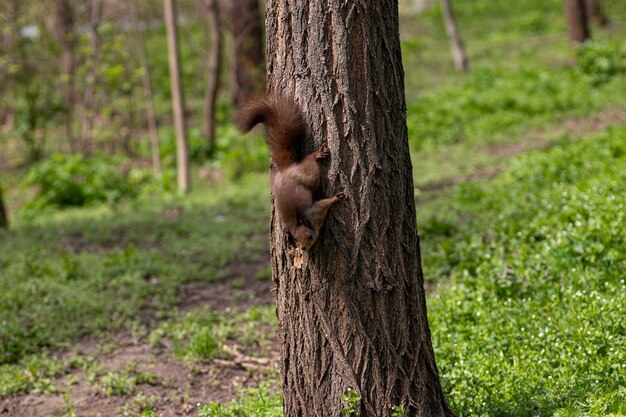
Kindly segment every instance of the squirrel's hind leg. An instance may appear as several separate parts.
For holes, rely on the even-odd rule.
[[[313,205],[311,216],[311,222],[316,232],[319,232],[319,230],[322,226],[329,208],[334,204],[345,198],[345,194],[341,192],[335,195],[335,196],[317,201]]]

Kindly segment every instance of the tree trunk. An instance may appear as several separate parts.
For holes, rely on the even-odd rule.
[[[158,136],[158,127],[154,105],[152,85],[148,58],[145,40],[144,30],[139,19],[136,0],[130,0],[128,3],[130,14],[136,37],[135,42],[142,70],[142,81],[144,102],[148,124],[152,159],[152,165],[154,173],[159,176],[162,174],[162,170],[160,152],[160,144]]]
[[[4,7],[4,17],[0,23],[4,27],[0,34],[1,43],[0,46],[0,54],[4,59],[0,60],[0,91],[6,92],[10,89],[13,78],[9,72],[9,68],[16,64],[16,57],[17,41],[19,37],[19,25],[18,21],[21,10],[21,5],[19,0],[10,0]],[[0,128],[4,120],[7,115],[1,113],[5,110],[0,108]],[[7,105],[7,103],[2,103],[2,105]]]
[[[210,33],[210,53],[208,63],[208,80],[207,89],[205,95],[205,104],[204,108],[205,120],[204,133],[211,151],[215,148],[216,137],[215,136],[215,119],[216,101],[220,86],[220,81],[222,61],[222,32],[219,14],[219,5],[217,0],[208,0],[207,5],[207,16]]]
[[[223,0],[222,4],[227,16],[234,43],[231,61],[232,91],[234,106],[239,105],[251,96],[261,94],[264,90],[263,76],[265,71],[263,48],[263,34],[259,6],[259,0]]]
[[[0,186],[0,229],[8,229],[8,216],[5,204],[4,203],[3,191],[1,185]]]
[[[469,61],[464,49],[464,46],[460,36],[457,24],[452,9],[451,0],[441,0],[443,16],[445,25],[449,39],[455,66],[458,70],[465,71],[469,71]]]
[[[100,58],[100,39],[98,31],[101,22],[103,5],[102,0],[92,0],[88,3],[89,15],[89,41],[91,64],[89,65],[86,77],[86,84],[83,96],[83,111],[81,123],[81,133],[82,149],[84,153],[88,154],[91,152],[92,142],[93,121],[95,116],[94,97]]]
[[[75,84],[76,66],[76,42],[75,15],[73,6],[70,0],[56,0],[56,16],[59,33],[59,37],[62,48],[62,66],[61,71],[63,79],[63,88],[65,119],[65,131],[71,151],[76,151],[77,149],[73,132],[73,115],[76,98]]]
[[[568,23],[568,33],[570,41],[574,43],[579,43],[583,42],[591,37],[584,2],[586,0],[565,0],[566,10],[566,15]]]
[[[185,118],[184,97],[181,82],[177,34],[176,13],[176,7],[175,0],[164,0],[164,7],[167,30],[168,52],[172,98],[173,111],[176,135],[177,153],[177,182],[179,191],[184,193],[190,190],[190,183],[189,162],[186,133]]]
[[[604,27],[608,25],[609,21],[608,17],[604,13],[601,6],[601,0],[585,0],[585,10],[587,18],[590,22],[595,24],[600,27]]]
[[[302,268],[296,267],[289,249],[288,233],[274,211],[271,224],[272,269],[277,291],[277,310],[281,348],[285,417],[338,416],[342,408],[342,395],[353,389],[361,396],[354,409],[362,416],[390,416],[392,408],[404,404],[406,416],[452,416],[442,393],[428,326],[417,232],[413,182],[407,135],[403,72],[399,37],[397,0],[382,0],[374,2],[331,2],[266,0],[267,55],[270,92],[293,97],[301,108],[306,125],[304,152],[311,152],[327,142],[331,154],[330,161],[322,176],[322,195],[329,196],[343,190],[348,198],[332,207],[316,244],[305,256]]]

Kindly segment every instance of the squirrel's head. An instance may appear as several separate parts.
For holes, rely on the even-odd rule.
[[[312,230],[304,225],[300,225],[296,228],[295,235],[295,239],[298,247],[304,250],[308,250],[314,244],[317,237],[316,233]]]

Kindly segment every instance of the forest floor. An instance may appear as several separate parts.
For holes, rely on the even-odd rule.
[[[233,342],[224,347],[228,354],[209,360],[189,362],[174,355],[176,348],[170,341],[161,346],[152,342],[149,330],[134,332],[126,330],[110,334],[107,338],[98,340],[86,339],[80,340],[66,350],[50,355],[53,359],[70,361],[77,357],[81,364],[51,378],[49,385],[56,388],[44,393],[33,393],[0,399],[0,416],[30,417],[49,416],[135,416],[144,408],[155,408],[162,417],[196,415],[199,403],[216,402],[223,403],[236,398],[241,388],[258,387],[261,380],[275,380],[279,371],[279,349],[275,331],[262,325],[253,331],[256,336],[242,344]],[[215,281],[191,281],[180,284],[177,289],[181,303],[177,306],[180,311],[194,314],[207,306],[214,312],[234,321],[236,314],[258,307],[266,308],[273,314],[274,295],[271,280],[259,280],[259,274],[267,265],[270,256],[264,252],[255,262],[232,262],[226,275]],[[501,172],[507,160],[526,151],[551,147],[556,137],[584,138],[591,134],[626,122],[626,107],[611,108],[591,116],[569,118],[558,125],[529,131],[520,141],[484,147],[480,151],[498,158],[494,165],[473,167],[473,171],[456,174],[422,186],[418,198],[421,203],[435,200],[448,188],[454,185],[479,179],[491,178]],[[151,317],[146,321],[153,330],[161,324],[158,318]]]
[[[25,395],[0,399],[0,416],[22,417],[63,416],[107,417],[112,416],[136,416],[145,408],[157,408],[162,417],[196,415],[198,404],[204,404],[208,401],[225,402],[232,400],[241,388],[256,387],[270,375],[275,375],[278,370],[279,350],[275,332],[267,332],[260,337],[267,338],[268,347],[251,355],[242,352],[258,349],[256,345],[245,346],[229,345],[230,358],[213,360],[200,363],[186,363],[172,355],[172,346],[155,347],[146,337],[139,337],[127,331],[113,334],[105,340],[97,341],[86,339],[76,342],[71,349],[52,355],[57,359],[77,357],[97,358],[97,369],[74,369],[67,374],[54,379],[52,383],[56,388],[54,393]],[[208,304],[214,312],[229,315],[255,307],[273,305],[275,297],[271,281],[259,281],[257,275],[270,258],[267,254],[261,262],[235,264],[231,266],[231,276],[217,282],[193,282],[180,285],[181,301],[178,308],[188,312]],[[113,392],[104,392],[101,384],[94,383],[95,374],[116,376],[120,380],[108,386]],[[230,281],[233,276],[241,280],[235,289]]]

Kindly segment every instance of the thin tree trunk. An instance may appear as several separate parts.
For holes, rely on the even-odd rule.
[[[233,51],[231,59],[231,83],[233,102],[236,107],[251,96],[261,94],[265,89],[264,82],[265,66],[263,48],[263,34],[259,6],[259,0],[223,0],[222,4],[227,15],[233,39]]]
[[[120,136],[121,142],[120,144],[122,149],[126,155],[132,158],[136,157],[136,153],[133,144],[135,121],[135,112],[137,107],[135,101],[133,72],[135,71],[135,62],[130,59],[125,61],[124,70],[124,88],[122,88],[120,92],[124,98],[126,106],[125,110],[120,113],[121,119],[123,125]]]
[[[205,95],[205,101],[204,112],[205,118],[204,133],[209,145],[211,152],[215,147],[216,140],[215,133],[215,127],[216,123],[215,118],[217,96],[220,88],[220,83],[222,60],[222,31],[219,14],[219,5],[217,0],[207,0],[207,16],[210,33],[210,53],[208,61],[208,80],[207,89]]]
[[[595,24],[600,27],[604,27],[609,24],[609,20],[605,13],[603,12],[601,4],[601,0],[584,0],[585,6],[586,15],[588,19],[591,23]]]
[[[177,34],[176,13],[176,9],[175,0],[164,0],[165,17],[167,29],[168,53],[172,94],[172,100],[174,120],[176,133],[177,153],[177,182],[179,191],[184,193],[190,190],[190,178],[188,153],[186,133],[185,118],[184,97],[181,82]]]
[[[18,20],[20,13],[20,4],[19,0],[10,0],[6,6],[6,18],[1,21],[0,25],[4,26],[4,30],[0,31],[0,38],[2,42],[0,52],[4,59],[0,61],[0,91],[6,92],[10,86],[12,79],[8,69],[15,64],[16,58],[16,41],[19,36],[19,25]],[[6,115],[0,114],[0,126]]]
[[[5,204],[4,203],[3,191],[1,185],[0,186],[0,229],[8,229],[8,216]]]
[[[97,74],[99,69],[100,55],[100,39],[98,31],[101,22],[103,5],[102,0],[90,0],[88,4],[89,6],[89,41],[91,64],[88,69],[86,77],[86,84],[83,96],[83,111],[81,123],[81,131],[82,149],[84,153],[89,154],[92,149],[92,141],[93,121],[95,116],[94,99],[94,91],[97,80]]]
[[[574,43],[579,43],[583,42],[591,37],[588,21],[584,4],[585,0],[565,0],[566,15],[568,24],[568,33],[570,41]]]
[[[71,150],[76,152],[77,148],[73,132],[73,115],[76,99],[75,83],[76,67],[76,50],[75,15],[73,6],[70,0],[56,0],[56,16],[62,50],[62,75],[65,117],[65,130],[67,139]]]
[[[136,0],[131,0],[128,2],[132,25],[134,26],[136,38],[135,42],[142,70],[142,81],[144,102],[148,124],[151,150],[153,171],[158,176],[162,175],[162,170],[160,152],[160,145],[158,135],[158,127],[154,105],[152,85],[148,58],[145,40],[144,30],[139,19]]]
[[[441,0],[444,21],[449,39],[455,66],[458,70],[465,71],[469,71],[469,61],[465,51],[463,43],[460,36],[457,23],[452,10],[451,0]]]
[[[338,416],[342,408],[342,395],[353,389],[361,396],[354,409],[363,417],[390,416],[392,408],[404,404],[406,416],[436,417],[453,415],[447,406],[442,393],[428,326],[416,222],[413,181],[407,136],[403,73],[398,26],[398,0],[381,0],[373,2],[335,2],[266,0],[268,91],[295,98],[302,111],[306,125],[304,152],[311,152],[326,142],[330,150],[330,161],[322,176],[322,195],[329,196],[343,190],[348,198],[331,208],[317,242],[305,256],[301,269],[295,266],[286,229],[274,211],[271,224],[272,269],[277,291],[277,309],[282,361],[281,369],[285,417]]]

